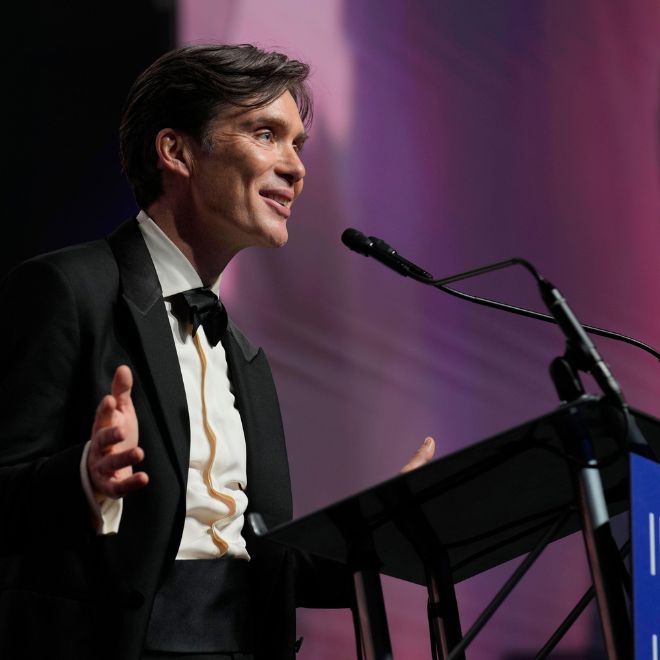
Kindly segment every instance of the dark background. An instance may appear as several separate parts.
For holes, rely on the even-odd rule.
[[[0,255],[0,275],[26,257],[75,242],[94,239],[107,233],[136,209],[130,189],[121,171],[118,152],[118,128],[123,101],[133,80],[148,64],[175,43],[175,2],[167,0],[88,2],[75,0],[71,2],[29,2],[13,10],[13,17],[6,22],[3,92],[5,116],[4,144],[5,148],[2,170],[3,192],[9,203]]]

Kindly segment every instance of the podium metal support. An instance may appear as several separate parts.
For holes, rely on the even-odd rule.
[[[551,542],[566,522],[572,512],[572,508],[568,508],[559,514],[535,545],[531,551],[518,566],[479,616],[475,622],[458,644],[454,647],[449,655],[447,660],[458,660],[464,657],[464,651],[490,619],[513,589],[520,581],[536,561],[541,553]]]
[[[356,642],[363,647],[366,660],[393,660],[392,652],[379,572],[374,568],[364,568],[353,572],[354,586],[359,618],[359,638]]]
[[[433,660],[446,660],[449,656],[450,652],[462,639],[461,625],[448,553],[430,524],[427,517],[422,510],[420,501],[415,497],[405,483],[396,483],[382,489],[378,497],[391,519],[403,536],[410,542],[423,565],[428,595],[428,617],[431,648]],[[457,660],[465,660],[464,654],[460,654]]]
[[[581,466],[575,477],[578,503],[583,537],[601,622],[602,633],[608,660],[626,660],[633,657],[633,640],[631,616],[626,602],[620,555],[612,534],[608,509],[599,466],[588,426],[582,418],[579,406],[569,404],[566,411],[564,444],[566,451],[576,459]],[[578,401],[585,393],[574,363],[575,359],[568,344],[566,354],[555,359],[550,366],[550,372],[559,396],[564,401]],[[620,445],[625,446],[627,438],[620,438]],[[622,410],[625,417],[628,411]]]
[[[621,571],[621,560],[613,538],[601,479],[596,460],[592,457],[588,461],[589,467],[585,467],[580,470],[578,487],[580,512],[581,516],[584,541],[601,621],[602,632],[608,660],[626,660],[633,657],[633,645],[632,626],[626,600]],[[583,452],[586,456],[591,450],[591,440],[584,438],[582,445]]]
[[[342,504],[330,517],[343,537],[347,550],[346,562],[352,574],[356,607],[353,614],[358,658],[366,660],[393,660],[389,631],[380,578],[381,563],[375,548],[371,529],[364,525],[363,514],[358,503],[349,501]]]
[[[458,608],[448,555],[444,548],[440,548],[434,562],[426,565],[426,572],[427,590],[429,595],[428,608],[430,634],[433,657],[439,660],[446,660],[454,647],[461,641],[462,637]],[[465,660],[465,656],[461,653],[456,660]]]

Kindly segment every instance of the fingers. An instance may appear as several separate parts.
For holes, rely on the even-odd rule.
[[[112,396],[116,399],[118,407],[123,407],[131,403],[131,391],[133,383],[132,373],[129,367],[125,365],[122,365],[117,368],[113,377],[111,388]]]
[[[116,401],[111,395],[106,395],[97,406],[94,423],[92,429],[92,434],[96,433],[98,430],[108,426],[112,423],[112,416],[116,408]]]
[[[132,372],[128,366],[122,365],[115,370],[111,386],[111,394],[105,396],[98,405],[92,430],[91,444],[87,459],[87,467],[90,480],[95,492],[108,498],[119,498],[145,486],[150,480],[145,472],[133,472],[133,467],[144,459],[144,452],[138,445],[138,424],[131,398],[131,393],[133,382]]]
[[[116,369],[111,386],[111,395],[107,395],[102,399],[97,408],[93,428],[93,432],[101,428],[108,426],[112,423],[112,414],[118,408],[125,409],[132,405],[131,397],[131,393],[133,382],[132,373],[129,367],[125,365],[121,365]]]
[[[130,476],[119,480],[107,479],[104,483],[103,490],[98,490],[98,492],[112,499],[118,499],[139,490],[148,484],[149,478],[145,472],[136,472]]]
[[[94,433],[92,440],[93,443],[100,454],[106,454],[113,446],[118,444],[125,440],[125,432],[119,427],[114,426],[112,427],[106,427],[99,430]]]
[[[114,498],[122,497],[146,485],[149,481],[147,473],[141,472],[133,473],[132,468],[144,459],[144,451],[139,447],[134,447],[122,452],[99,454],[90,452],[88,459],[88,469],[91,482],[96,493],[107,497]],[[103,440],[108,441],[110,445],[114,442],[113,433],[114,429],[107,429],[96,435],[99,439],[103,436]]]
[[[429,436],[424,441],[411,458],[401,470],[402,473],[408,472],[428,463],[432,460],[435,452],[435,442],[433,438]]]
[[[96,472],[101,475],[110,477],[116,472],[124,468],[133,466],[141,462],[144,458],[144,453],[141,448],[136,447],[119,453],[113,453],[105,455],[97,460],[94,467]]]

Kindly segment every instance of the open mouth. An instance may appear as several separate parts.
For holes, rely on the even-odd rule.
[[[281,206],[288,208],[291,206],[292,200],[276,193],[266,191],[259,194],[268,199],[272,200]]]
[[[264,190],[259,192],[260,195],[271,208],[283,218],[288,218],[291,212],[290,208],[293,202],[293,195],[287,191],[275,190]]]

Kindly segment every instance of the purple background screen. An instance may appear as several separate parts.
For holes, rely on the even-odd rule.
[[[659,192],[660,6],[652,0],[622,3],[615,0],[479,1],[257,1],[183,0],[179,3],[178,42],[251,42],[310,62],[317,114],[305,152],[306,186],[290,220],[290,241],[283,250],[250,250],[238,256],[223,280],[224,299],[240,326],[268,352],[278,386],[290,453],[296,515],[305,514],[394,475],[426,434],[435,436],[441,456],[552,410],[558,404],[547,366],[563,349],[563,337],[557,327],[463,302],[401,276],[344,248],[339,237],[347,226],[383,238],[405,256],[440,277],[512,257],[525,257],[561,289],[580,321],[625,333],[660,347],[660,196]],[[471,659],[532,657],[590,584],[580,535],[552,544],[471,647]],[[429,658],[424,588],[385,577],[385,599],[395,658]],[[632,405],[660,417],[660,365],[646,353],[612,340],[594,339]],[[298,625],[305,638],[300,657],[318,660],[355,657],[349,612],[301,610]],[[463,290],[543,311],[532,277],[519,267],[466,282]],[[514,568],[516,560],[456,586],[464,631]],[[566,657],[583,657],[599,647],[597,613],[592,605],[559,647]]]
[[[557,403],[547,366],[565,347],[557,327],[464,302],[401,276],[344,248],[339,237],[348,226],[385,239],[402,254],[440,277],[514,257],[526,258],[561,289],[581,321],[621,332],[660,348],[660,6],[656,0],[297,0],[169,0],[55,3],[41,0],[15,5],[6,29],[6,164],[2,178],[7,240],[0,243],[0,269],[36,253],[106,234],[136,209],[118,162],[117,128],[124,98],[137,73],[175,43],[252,42],[310,62],[317,115],[303,156],[308,170],[305,191],[290,217],[290,242],[284,249],[244,251],[230,266],[223,280],[223,297],[239,326],[268,353],[280,395],[289,448],[296,516],[306,514],[395,475],[427,433],[436,437],[440,457],[553,410]],[[553,543],[468,650],[470,660],[509,660],[532,657],[591,583],[580,535]],[[390,578],[382,579],[395,658],[429,660],[425,588]],[[593,338],[633,406],[660,418],[660,365],[648,353],[611,340]],[[334,660],[355,657],[352,622],[346,610],[299,610],[299,634],[305,635],[301,660]],[[532,278],[521,268],[511,268],[463,283],[463,290],[544,311]],[[456,585],[463,630],[467,629],[519,561],[515,560]],[[552,658],[601,658],[597,612],[592,604]],[[626,517],[615,520],[617,535],[626,536]]]

